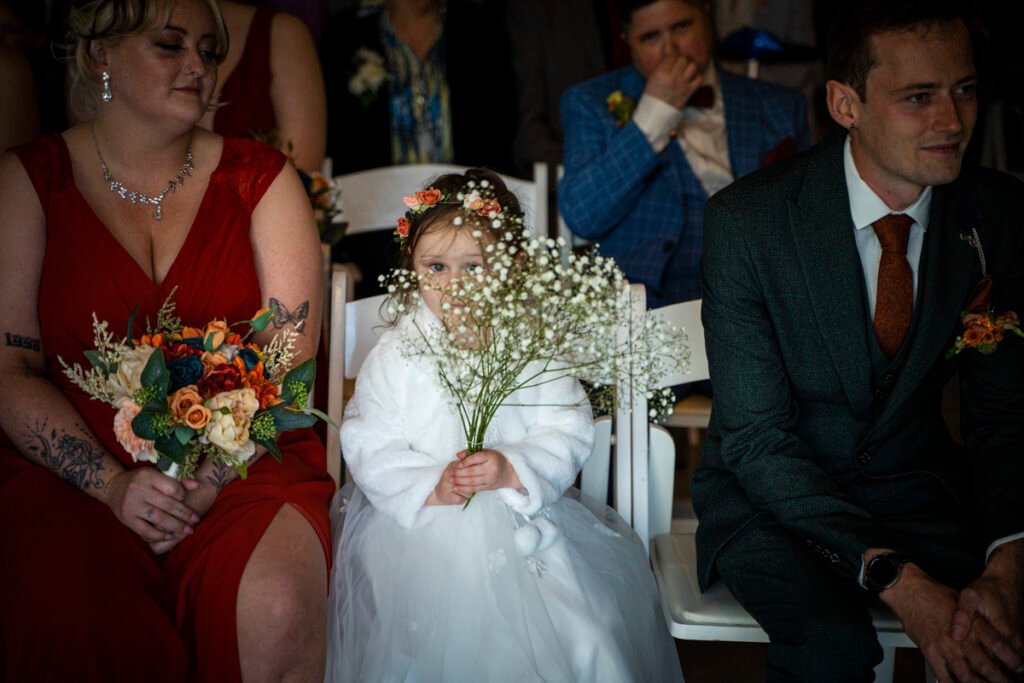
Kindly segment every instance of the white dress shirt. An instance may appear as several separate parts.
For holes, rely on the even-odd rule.
[[[855,238],[864,274],[870,313],[873,320],[877,293],[877,278],[881,252],[881,245],[873,229],[867,229],[878,219],[890,213],[905,213],[914,219],[907,247],[907,259],[912,269],[915,303],[917,299],[919,266],[924,236],[929,221],[932,187],[926,187],[915,202],[901,212],[895,212],[887,206],[860,176],[852,156],[850,139],[848,137],[844,146],[844,166],[851,213],[855,230]],[[1024,538],[1023,532],[995,540],[986,550],[986,562],[996,548],[1005,543]],[[863,564],[860,582],[863,586]]]
[[[642,95],[634,113],[633,120],[645,135],[655,151],[659,153],[666,148],[670,141],[672,131],[677,131],[676,140],[709,197],[733,182],[734,177],[729,156],[724,103],[715,68],[710,64],[702,82],[714,89],[714,102],[711,108],[701,109],[687,106],[680,110],[657,98],[647,94]]]

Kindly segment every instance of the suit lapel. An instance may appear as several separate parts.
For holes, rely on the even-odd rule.
[[[718,76],[725,109],[727,140],[731,167],[734,178],[740,178],[760,168],[759,146],[750,142],[760,140],[761,134],[760,108],[752,99],[746,88],[739,87],[739,78],[719,69]]]
[[[788,208],[793,239],[816,321],[849,402],[855,414],[863,414],[871,409],[872,403],[870,352],[868,348],[865,309],[864,278],[854,237],[842,160],[843,138],[839,135],[809,159],[805,175],[805,182],[796,201],[790,201]]]
[[[951,333],[957,329],[960,313],[973,283],[981,278],[976,252],[965,242],[960,239],[960,199],[950,186],[935,187],[932,202],[930,224],[925,238],[923,268],[919,274],[917,305],[919,309],[906,361],[886,406],[878,421],[879,426],[898,411],[918,386],[925,375],[942,356],[951,344]]]

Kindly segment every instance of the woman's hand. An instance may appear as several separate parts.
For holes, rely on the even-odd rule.
[[[108,481],[108,492],[105,501],[120,522],[151,544],[172,540],[177,536],[185,537],[194,533],[194,525],[200,521],[199,515],[185,503],[187,492],[198,488],[198,484],[192,481],[178,482],[152,467],[144,467],[119,473]]]
[[[522,485],[513,467],[501,453],[488,449],[484,449],[467,456],[466,451],[461,451],[456,455],[459,459],[454,465],[454,492],[465,497],[482,490],[493,490],[503,488],[521,489]]]

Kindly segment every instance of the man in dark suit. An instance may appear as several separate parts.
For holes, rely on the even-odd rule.
[[[703,211],[707,198],[734,180],[781,156],[810,144],[803,95],[787,88],[732,75],[717,68],[712,59],[713,36],[709,5],[701,0],[617,0],[633,63],[571,88],[562,98],[565,174],[559,186],[558,202],[566,223],[575,234],[600,243],[601,253],[614,257],[631,281],[644,283],[651,307],[699,298],[698,267],[703,238]]]
[[[828,102],[831,115],[848,133],[736,183],[709,202],[701,270],[705,332],[715,396],[707,445],[693,483],[702,587],[720,577],[770,635],[769,681],[869,681],[882,655],[866,606],[877,596],[894,611],[941,681],[1011,681],[1024,670],[1024,456],[1024,339],[1004,329],[996,349],[958,348],[979,335],[965,330],[960,311],[996,315],[1024,309],[1024,185],[1006,175],[960,166],[976,118],[975,73],[970,35],[956,8],[944,0],[861,0],[842,10],[830,36]],[[940,414],[941,390],[959,372],[964,445],[954,444]]]

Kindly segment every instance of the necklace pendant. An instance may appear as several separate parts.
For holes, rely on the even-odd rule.
[[[154,215],[154,219],[158,221],[162,219],[162,206],[158,203],[155,208]]]

